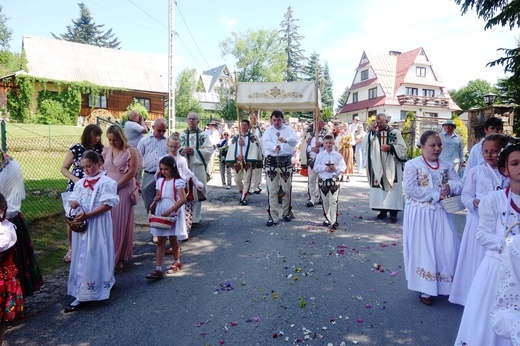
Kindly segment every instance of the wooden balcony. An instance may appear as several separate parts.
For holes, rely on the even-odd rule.
[[[430,97],[414,95],[409,95],[403,94],[405,95],[398,95],[397,97],[400,105],[411,105],[424,107],[445,108],[449,108],[449,98]]]

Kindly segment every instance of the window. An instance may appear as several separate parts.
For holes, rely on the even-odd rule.
[[[364,81],[362,80],[367,80],[368,78],[368,70],[365,70],[361,71],[361,80]]]
[[[358,101],[358,92],[354,92],[352,95],[352,103],[357,103]]]
[[[426,68],[424,67],[417,67],[416,71],[416,75],[419,77],[426,77]]]
[[[408,111],[404,110],[401,110],[400,113],[400,120],[405,120],[406,118],[406,114],[407,116]]]
[[[416,95],[417,97],[418,93],[418,88],[416,88],[406,87],[406,94],[409,95]]]
[[[150,99],[144,98],[135,98],[136,101],[140,103],[145,107],[147,111],[150,111]]]
[[[351,122],[354,122],[354,120],[357,116],[358,118],[358,114],[356,113],[352,115],[352,119]]]
[[[435,97],[435,91],[430,89],[423,89],[423,93],[425,97]]]
[[[372,111],[368,111],[368,116],[369,118],[373,116],[376,116],[377,112],[377,110],[370,110]]]
[[[94,108],[102,108],[106,109],[107,107],[107,97],[104,95],[89,95],[88,99],[89,101],[88,103],[89,107]]]
[[[438,113],[426,112],[424,112],[424,116],[428,117],[437,118],[438,118]]]
[[[376,88],[372,88],[368,90],[368,99],[373,99],[377,97],[377,86]]]

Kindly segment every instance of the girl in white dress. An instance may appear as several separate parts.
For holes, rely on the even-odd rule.
[[[492,328],[490,312],[496,292],[496,285],[500,264],[500,254],[506,238],[519,233],[520,195],[520,145],[512,145],[504,149],[499,156],[498,166],[501,173],[510,179],[510,186],[504,190],[491,192],[479,202],[479,213],[480,219],[476,236],[480,244],[486,248],[485,255],[476,273],[467,298],[455,345],[491,345],[496,346],[511,345],[511,341],[495,334]]]
[[[65,308],[65,312],[72,312],[80,309],[89,301],[96,301],[108,299],[112,288],[115,282],[114,273],[114,248],[112,219],[110,210],[120,202],[117,193],[117,182],[105,175],[105,171],[101,171],[102,159],[100,155],[92,151],[86,151],[80,162],[85,177],[76,182],[72,193],[69,198],[69,206],[77,211],[75,219],[79,221],[88,221],[87,231],[80,233],[72,231],[72,254],[67,293],[76,298],[69,306]]]
[[[514,346],[520,346],[520,234],[506,239],[506,245],[502,254],[497,285],[497,291],[495,295],[494,303],[491,309],[491,321],[493,329],[499,336],[509,339]]]
[[[157,180],[156,187],[156,195],[154,198],[155,210],[152,214],[165,217],[177,215],[176,223],[169,229],[162,229],[151,227],[151,234],[158,237],[156,253],[156,268],[146,276],[147,279],[160,279],[164,276],[163,269],[163,263],[165,251],[166,237],[168,237],[173,251],[173,257],[174,261],[166,273],[172,274],[181,269],[183,264],[180,261],[180,247],[178,241],[187,239],[188,236],[186,226],[184,206],[186,198],[185,190],[186,184],[181,178],[174,158],[170,156],[165,156],[159,161],[159,166],[162,177]]]
[[[454,278],[450,294],[449,301],[456,304],[465,305],[467,295],[476,272],[483,258],[486,249],[477,241],[476,234],[479,221],[478,207],[481,199],[488,194],[493,191],[505,189],[509,184],[509,180],[500,173],[498,169],[498,155],[502,149],[506,147],[508,143],[508,137],[502,134],[491,134],[484,139],[482,143],[482,155],[484,159],[483,163],[472,168],[466,172],[461,199],[467,210],[466,222],[460,249]]]
[[[459,245],[458,234],[451,214],[447,213],[439,202],[451,195],[459,195],[462,190],[462,182],[451,163],[438,159],[442,149],[442,143],[438,133],[434,131],[427,131],[421,135],[420,144],[422,155],[407,162],[405,166],[403,181],[406,205],[403,220],[403,248],[405,271],[409,289],[420,292],[419,300],[426,305],[433,305],[432,296],[449,294],[454,274]]]

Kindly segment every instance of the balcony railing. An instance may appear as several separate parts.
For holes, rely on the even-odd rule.
[[[428,107],[443,108],[449,108],[449,99],[447,98],[432,97],[413,95],[408,95],[398,95],[397,97],[400,105],[412,105]]]

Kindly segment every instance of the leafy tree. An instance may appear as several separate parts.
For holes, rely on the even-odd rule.
[[[2,11],[2,6],[0,5],[0,49],[3,50],[8,50],[10,46],[10,41],[12,37],[12,29],[9,28],[6,23],[10,19],[5,16],[5,15],[1,13]]]
[[[501,0],[455,0],[456,4],[461,5],[461,11],[463,15],[469,10],[475,9],[478,17],[486,21],[485,29],[490,29],[497,25],[504,26],[508,26],[512,30],[516,27],[520,27],[520,0],[505,1]],[[505,82],[501,83],[501,87],[507,87],[507,91],[501,89],[503,95],[505,94],[511,96],[516,104],[520,106],[520,90],[518,86],[520,85],[520,44],[517,40],[515,48],[500,48],[499,50],[504,52],[505,56],[489,63],[488,66],[494,66],[499,65],[504,66],[504,72],[512,74]],[[520,133],[520,122],[515,121],[514,128],[514,133]],[[520,111],[517,106],[516,112]]]
[[[235,91],[234,88],[227,89],[221,88],[218,91],[219,97],[219,101],[216,105],[216,110],[218,115],[222,118],[229,120],[233,120],[237,119],[236,107],[235,102],[234,95]]]
[[[58,35],[51,33],[54,38],[57,39],[86,44],[109,48],[120,49],[120,43],[117,37],[114,37],[114,34],[111,29],[105,32],[101,31],[105,24],[97,24],[94,22],[89,10],[84,3],[79,3],[80,11],[80,16],[77,20],[72,20],[73,25],[66,26],[66,33]]]
[[[204,111],[202,106],[199,101],[195,96],[197,89],[198,83],[197,78],[197,74],[195,69],[184,69],[179,75],[177,79],[176,85],[175,98],[175,114],[180,117],[186,117],[189,112],[203,113]]]
[[[491,85],[488,81],[479,79],[469,81],[466,85],[459,89],[450,91],[450,95],[455,103],[465,112],[472,108],[478,108],[486,106],[483,99],[484,95],[491,92],[496,93],[498,92],[496,88]]]
[[[326,108],[331,110],[331,113],[333,113],[332,109],[334,105],[333,88],[333,82],[330,76],[328,62],[324,62],[323,77],[321,96],[322,106],[324,109]]]
[[[232,32],[232,36],[219,43],[222,57],[229,55],[235,56],[238,73],[237,77],[238,82],[271,82],[283,80],[283,73],[286,69],[285,56],[283,48],[277,30],[272,30],[261,29],[257,31],[248,30],[246,33],[240,33]]]
[[[464,148],[467,146],[468,134],[467,126],[463,123],[461,119],[455,114],[453,116],[452,114],[452,119],[454,122],[456,126],[455,132],[461,137],[461,140]]]
[[[292,8],[289,6],[286,13],[284,15],[284,19],[280,24],[281,30],[279,31],[282,36],[281,39],[286,55],[286,68],[284,72],[284,81],[298,81],[303,71],[303,62],[306,61],[300,41],[305,37],[298,33],[299,26],[295,23],[299,20],[294,18]]]
[[[338,105],[336,108],[336,113],[338,113],[344,106],[347,102],[348,97],[350,92],[349,89],[349,87],[347,86],[341,95],[338,101]]]

